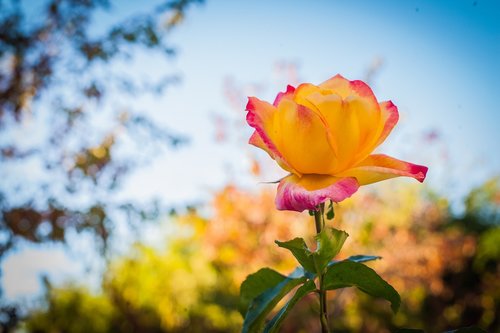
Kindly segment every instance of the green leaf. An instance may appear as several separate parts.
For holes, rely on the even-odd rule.
[[[354,286],[366,293],[372,296],[386,299],[391,303],[391,307],[394,312],[398,310],[401,302],[400,297],[396,290],[384,280],[372,269],[360,263],[349,261],[342,261],[328,267],[324,279],[324,283],[325,289],[330,290]]]
[[[334,213],[334,209],[333,202],[330,200],[327,213],[326,214],[327,219],[329,220],[333,220],[335,215]]]
[[[264,329],[264,333],[269,333],[278,332],[279,328],[280,328],[283,321],[287,316],[289,312],[295,305],[298,301],[308,294],[316,289],[315,281],[309,280],[299,288],[292,298],[288,301],[272,319],[272,320],[267,323]]]
[[[339,252],[348,236],[347,232],[331,228],[324,228],[316,237],[318,244],[318,248],[313,254],[317,274],[321,274],[328,264]]]
[[[383,258],[381,256],[365,255],[355,255],[347,258],[346,260],[354,262],[358,262],[358,263],[376,260]]]
[[[339,263],[340,262],[348,261],[361,263],[362,262],[372,261],[375,260],[383,258],[379,256],[361,255],[353,255],[355,256],[351,256],[341,261],[338,261],[334,260],[329,262],[328,266],[334,265]]]
[[[284,242],[276,241],[274,242],[280,247],[285,248],[291,251],[294,256],[303,267],[309,272],[316,273],[314,262],[311,251],[308,248],[303,238],[296,238],[289,241]]]
[[[285,279],[287,277],[269,268],[263,268],[255,273],[248,275],[241,285],[240,289],[239,310],[243,317],[247,311],[248,307],[253,299],[267,290],[274,287]]]
[[[310,252],[303,238],[297,238],[285,242],[275,241],[278,246],[290,250],[299,263],[308,271],[312,273],[321,274],[333,257],[338,254],[348,236],[346,232],[332,228],[324,228],[316,237],[319,246],[315,252]]]
[[[295,287],[305,282],[307,279],[304,275],[304,270],[299,267],[292,274],[287,277],[280,274],[273,270],[268,268],[262,269],[251,275],[243,282],[240,293],[240,299],[243,306],[246,301],[250,300],[244,320],[242,331],[243,333],[260,332],[266,317],[280,300]]]

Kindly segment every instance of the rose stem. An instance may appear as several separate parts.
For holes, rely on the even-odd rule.
[[[319,272],[318,276],[320,287],[319,291],[320,305],[320,318],[322,333],[329,333],[328,324],[327,311],[326,294],[326,290],[324,290],[323,280],[324,276],[324,272]],[[324,204],[320,204],[314,212],[314,215],[317,235],[321,232],[324,226],[324,219],[323,215],[324,209]]]

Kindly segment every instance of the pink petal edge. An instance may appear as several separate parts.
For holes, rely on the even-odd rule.
[[[369,86],[368,84],[361,80],[352,80],[354,81],[349,81],[349,84],[352,90],[354,90],[359,96],[367,98],[371,98],[375,100],[376,103],[376,99],[374,94],[372,90]]]
[[[277,210],[288,210],[300,212],[307,210],[313,210],[320,204],[327,200],[331,200],[335,202],[340,202],[349,197],[357,191],[359,187],[358,183],[355,178],[342,178],[328,187],[316,190],[309,191],[294,182],[289,180],[290,176],[281,180],[278,186],[275,202]]]
[[[276,108],[278,106],[282,98],[288,96],[292,96],[295,91],[295,87],[288,85],[286,91],[284,92],[279,92],[277,95],[273,104]]]
[[[371,167],[378,168],[382,171],[396,175],[400,176],[404,176],[413,178],[422,183],[425,179],[428,171],[428,167],[421,165],[415,164],[397,159],[393,157],[383,154],[372,154],[360,164],[368,169]]]
[[[285,159],[267,134],[264,129],[264,121],[261,116],[257,110],[258,108],[257,104],[260,103],[271,108],[275,108],[275,107],[254,97],[248,97],[248,102],[246,108],[247,113],[246,118],[248,125],[255,129],[254,134],[250,137],[249,143],[263,149],[260,145],[258,144],[263,144],[268,149],[264,149],[270,156],[274,159],[288,171],[293,172],[300,175]],[[261,141],[258,141],[257,135],[259,137]]]
[[[385,121],[384,127],[376,144],[378,146],[383,143],[397,123],[399,119],[399,113],[397,107],[391,100],[379,103],[380,108],[382,112],[387,112],[387,117]]]

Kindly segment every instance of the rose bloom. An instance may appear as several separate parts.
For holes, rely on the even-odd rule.
[[[412,177],[423,183],[427,172],[427,167],[405,162],[383,154],[371,154],[387,137],[399,119],[397,107],[390,101],[379,103],[368,85],[359,80],[349,81],[339,74],[317,86],[306,82],[295,88],[289,85],[286,91],[278,94],[273,104],[249,96],[247,107],[247,123],[255,130],[248,142],[266,151],[282,168],[291,173],[279,182],[276,200],[277,209],[284,210],[302,211],[308,209],[316,209],[319,204],[329,200],[339,202],[349,197],[358,190],[359,186],[401,176]]]

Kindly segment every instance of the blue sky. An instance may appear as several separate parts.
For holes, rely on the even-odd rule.
[[[433,178],[433,170],[444,169],[445,165],[433,165],[423,147],[413,147],[424,131],[437,130],[446,146],[454,175],[447,182],[461,182],[462,192],[500,170],[500,156],[498,152],[500,113],[495,97],[500,83],[500,9],[498,2],[472,1],[313,1],[309,2],[261,1],[239,2],[209,1],[206,5],[194,8],[184,23],[173,35],[180,52],[175,66],[182,73],[183,83],[166,94],[163,112],[157,117],[191,137],[193,145],[164,163],[160,162],[145,172],[151,175],[151,183],[167,197],[175,201],[199,196],[204,191],[199,188],[212,188],[231,180],[244,182],[248,150],[254,149],[243,146],[243,140],[238,141],[235,147],[228,144],[214,144],[212,130],[207,125],[212,114],[221,114],[235,121],[243,119],[245,100],[241,99],[241,114],[231,110],[222,93],[224,78],[231,77],[245,88],[245,83],[264,83],[265,89],[258,90],[258,97],[271,100],[287,83],[274,81],[273,70],[276,62],[282,60],[298,64],[300,80],[317,84],[338,73],[352,79],[364,78],[368,67],[378,57],[384,64],[373,81],[372,87],[380,100],[391,99],[400,108],[401,120],[393,138],[383,148],[416,162],[430,165],[429,186],[442,186],[441,174]],[[158,188],[169,184],[181,192],[173,194]],[[189,177],[190,181],[177,177],[180,172]],[[252,131],[248,128],[242,128],[248,137]],[[255,90],[247,89],[247,94],[256,94]],[[475,161],[481,161],[481,166],[474,166]],[[157,101],[150,101],[152,109]],[[158,177],[164,179],[164,183],[157,181]],[[410,151],[411,146],[420,151]],[[152,188],[144,186],[144,192]]]
[[[350,79],[363,79],[374,59],[381,59],[383,63],[373,80],[372,87],[379,100],[391,99],[399,108],[401,118],[400,123],[381,151],[406,160],[430,166],[427,185],[458,201],[471,187],[500,172],[500,108],[497,103],[500,86],[500,1],[435,0],[407,1],[229,1],[215,0],[191,8],[185,21],[172,32],[171,39],[180,52],[175,61],[167,65],[139,56],[137,63],[126,68],[153,79],[160,71],[181,73],[183,83],[170,89],[162,97],[147,97],[135,101],[136,106],[147,109],[155,120],[190,137],[191,143],[186,148],[162,155],[133,174],[118,196],[145,199],[158,197],[170,203],[203,202],[209,200],[212,193],[230,181],[252,189],[259,188],[258,181],[272,180],[283,173],[270,163],[270,171],[260,180],[248,174],[252,156],[266,160],[266,155],[245,144],[252,130],[244,125],[245,94],[256,94],[260,98],[272,101],[276,93],[288,83],[276,73],[276,62],[294,63],[297,67],[298,75],[303,82],[319,83],[338,73]],[[10,256],[5,263],[3,280],[7,296],[31,295],[38,290],[37,273],[47,271],[57,279],[82,274],[82,269],[71,264],[71,254],[63,256],[60,248],[39,250],[28,247]],[[230,104],[224,94],[224,83],[229,77],[241,91],[241,110]],[[105,13],[98,18],[96,28],[112,19],[138,10],[136,3],[131,1],[122,7],[116,7],[115,17]],[[230,138],[224,142],[214,141],[213,116],[224,118]],[[426,142],[421,141],[424,135],[435,130],[442,140]],[[24,291],[18,289],[20,275],[26,280]],[[48,263],[33,267],[33,261]]]

